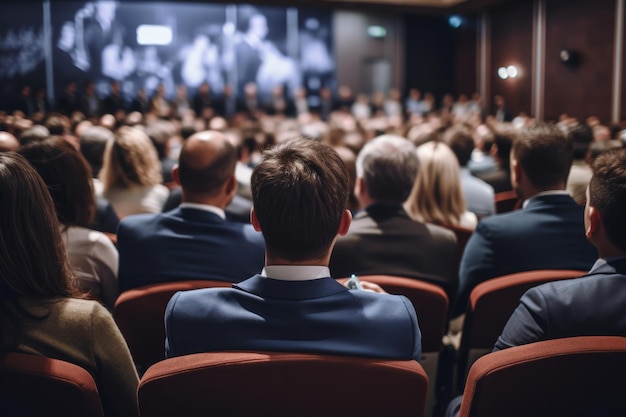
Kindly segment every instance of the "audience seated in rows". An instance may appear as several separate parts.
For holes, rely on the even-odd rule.
[[[521,271],[543,269],[563,269],[588,270],[592,265],[596,256],[594,248],[585,238],[583,231],[583,207],[577,204],[565,191],[566,180],[572,163],[573,150],[571,142],[558,128],[544,124],[539,124],[519,132],[514,142],[511,157],[512,184],[517,192],[525,201],[521,210],[488,217],[482,220],[468,241],[461,262],[459,274],[459,289],[454,312],[456,316],[463,313],[471,290],[479,283],[488,279]]]
[[[337,236],[346,234],[351,224],[351,214],[347,207],[349,191],[347,174],[344,164],[332,148],[307,138],[295,138],[266,151],[262,160],[255,168],[252,178],[254,208],[251,215],[253,227],[263,234],[266,244],[266,264],[261,273],[229,288],[214,288],[179,292],[172,297],[166,311],[166,355],[170,357],[199,352],[226,350],[258,350],[327,353],[400,359],[420,359],[421,337],[414,308],[406,297],[359,290],[349,290],[330,277],[328,266],[333,244]]]
[[[459,290],[455,310],[456,316],[464,312],[470,292],[479,283],[488,279],[517,272],[539,269],[564,269],[589,270],[596,256],[593,246],[585,239],[583,232],[583,207],[577,204],[564,190],[572,160],[573,150],[571,141],[557,127],[541,124],[519,131],[513,145],[511,156],[512,184],[520,197],[524,199],[523,209],[492,216],[482,220],[467,243],[459,272]]]
[[[419,162],[415,148],[408,140],[398,136],[386,135],[372,140],[364,146],[357,157],[356,166],[357,176],[355,194],[363,210],[356,213],[350,229],[346,235],[338,238],[331,257],[330,268],[334,277],[347,277],[353,274],[361,275],[384,274],[420,279],[442,286],[449,296],[453,296],[457,285],[455,265],[450,260],[456,257],[457,246],[454,233],[440,226],[412,220],[403,207],[418,174]]]
[[[598,258],[586,275],[579,278],[550,282],[530,289],[524,294],[494,346],[494,351],[546,340],[579,336],[626,336],[626,313],[623,307],[623,301],[626,296],[626,194],[626,149],[615,149],[603,153],[593,164],[593,174],[587,192],[586,205],[583,216],[585,225],[580,228],[597,250]],[[450,416],[458,415],[462,397],[457,397],[450,404],[445,415]]]
[[[40,355],[73,363],[87,370],[94,377],[106,414],[114,416],[138,416],[137,395],[138,377],[128,348],[111,315],[99,302],[85,299],[72,284],[72,274],[52,199],[44,182],[31,165],[22,157],[14,153],[1,153],[0,158],[0,198],[1,203],[0,227],[2,231],[0,242],[0,312],[0,350]]]
[[[183,145],[178,164],[173,171],[173,180],[182,187],[182,203],[179,207],[165,213],[130,216],[123,219],[118,230],[118,245],[120,253],[119,282],[122,291],[149,284],[179,280],[206,279],[238,282],[260,271],[264,264],[264,243],[261,234],[253,230],[252,226],[226,220],[224,211],[235,195],[237,183],[234,174],[237,155],[234,145],[220,132],[204,131],[192,135]]]
[[[118,269],[118,252],[109,238],[102,233],[90,228],[95,214],[95,199],[91,181],[91,173],[88,164],[78,150],[63,138],[58,136],[51,136],[43,141],[31,143],[22,147],[19,151],[37,171],[47,185],[55,206],[58,220],[61,225],[61,232],[75,279],[75,283],[79,289],[100,301],[111,311],[118,295],[117,273]]]
[[[437,141],[431,141],[421,145],[417,149],[417,154],[419,161],[419,171],[409,196],[404,206],[410,217],[416,221],[435,224],[443,226],[458,226],[468,229],[475,229],[477,222],[477,215],[467,210],[464,196],[461,187],[460,175],[458,161],[450,148],[445,143]]]

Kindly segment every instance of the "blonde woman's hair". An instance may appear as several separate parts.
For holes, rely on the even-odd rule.
[[[161,166],[156,149],[146,133],[139,129],[133,127],[123,126],[116,132],[114,141],[108,143],[105,153],[100,177],[105,191],[114,188],[127,188],[135,186],[152,186],[162,182]]]
[[[460,171],[458,161],[452,150],[443,142],[431,141],[419,146],[417,152],[420,166],[417,177],[410,194],[404,205],[407,212],[414,220],[442,225],[458,225],[463,214],[467,209],[460,182]]]

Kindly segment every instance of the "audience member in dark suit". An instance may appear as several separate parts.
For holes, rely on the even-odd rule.
[[[102,111],[102,104],[100,99],[97,94],[95,84],[92,80],[86,82],[85,86],[85,90],[83,94],[79,100],[79,110],[88,118],[97,118],[101,115]]]
[[[626,298],[626,215],[626,148],[605,152],[595,161],[593,169],[594,173],[587,192],[587,205],[584,213],[585,235],[598,251],[599,258],[588,273],[582,278],[553,282],[538,286],[526,292],[497,341],[494,350],[555,338],[579,336],[606,335],[626,336],[626,310],[623,303]]]
[[[463,313],[471,290],[481,282],[495,277],[523,271],[543,269],[568,269],[589,270],[596,257],[596,252],[591,244],[585,239],[583,223],[583,207],[578,205],[564,190],[573,156],[572,142],[557,128],[546,125],[537,125],[521,132],[514,142],[511,157],[512,183],[518,194],[525,200],[522,209],[488,217],[479,222],[478,226],[467,243],[461,262],[459,277],[459,291],[455,311],[457,315]]]
[[[356,214],[349,232],[344,236],[339,237],[333,251],[330,264],[331,273],[337,277],[347,277],[354,273],[360,275],[383,274],[422,279],[443,287],[450,297],[454,296],[457,286],[457,272],[453,261],[457,252],[456,238],[453,232],[442,227],[412,220],[402,206],[411,192],[418,170],[418,160],[414,145],[400,136],[383,135],[366,144],[358,155],[356,165],[357,176],[355,194],[363,209]]]
[[[57,107],[58,112],[67,116],[71,116],[78,108],[79,103],[78,98],[76,94],[76,81],[69,81],[65,86],[64,92],[61,95],[58,100]]]
[[[144,87],[139,87],[136,95],[134,99],[132,100],[130,110],[132,112],[138,112],[144,114],[150,112],[150,101],[148,98]]]
[[[522,297],[519,305],[510,318],[494,347],[494,351],[540,341],[567,337],[605,335],[626,336],[626,311],[623,306],[626,295],[626,203],[626,149],[609,151],[598,158],[593,167],[594,172],[587,193],[587,204],[584,214],[584,234],[597,249],[599,257],[587,275],[579,278],[551,282],[531,288]],[[457,397],[450,404],[446,415],[458,415],[462,397]]]
[[[224,88],[221,96],[215,100],[215,105],[214,109],[216,115],[224,118],[229,122],[233,117],[237,111],[238,102],[234,94],[232,86],[227,83]]]
[[[477,177],[481,179],[493,187],[494,193],[498,193],[512,190],[510,160],[510,152],[515,136],[515,132],[499,129],[494,132],[494,143],[491,147],[490,152],[496,164],[495,170],[477,173]]]
[[[180,207],[167,213],[129,216],[123,219],[118,230],[118,243],[120,261],[118,277],[121,291],[153,283],[194,279],[207,279],[237,282],[259,271],[264,263],[264,244],[262,236],[249,225],[226,221],[224,209],[232,199],[236,190],[234,171],[237,158],[236,149],[223,134],[211,130],[193,134],[184,144],[179,159],[179,165],[173,171],[174,180],[182,186],[183,202]]]
[[[208,82],[204,81],[199,87],[196,93],[193,98],[193,109],[197,118],[201,118],[208,119],[214,116],[214,106],[213,99],[211,95],[210,86]]]
[[[125,102],[121,92],[120,84],[116,81],[112,81],[110,85],[110,94],[104,99],[102,104],[104,113],[116,115],[117,111],[125,111]]]
[[[252,202],[246,198],[239,195],[235,194],[232,200],[225,208],[226,219],[230,221],[244,223],[250,223],[250,211],[252,207]],[[163,207],[163,212],[170,211],[179,206],[182,202],[182,191],[181,187],[176,187],[172,189]]]
[[[267,350],[337,354],[419,360],[421,351],[421,336],[414,308],[406,297],[359,290],[350,291],[331,277],[327,266],[336,236],[347,232],[351,222],[351,215],[347,207],[349,193],[347,172],[344,164],[332,148],[307,138],[295,138],[265,152],[262,160],[253,172],[252,185],[254,206],[251,217],[255,230],[262,231],[266,244],[266,265],[262,272],[230,288],[213,288],[176,293],[169,302],[166,312],[166,355],[170,357],[199,352],[227,350]]]

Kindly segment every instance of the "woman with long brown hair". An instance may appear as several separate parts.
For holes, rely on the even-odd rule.
[[[106,414],[117,416],[138,416],[136,393],[138,378],[129,350],[111,315],[99,302],[82,299],[72,282],[73,278],[52,199],[46,185],[36,171],[22,156],[12,153],[0,154],[0,351],[13,351],[39,355],[71,362],[89,371],[95,379]]]

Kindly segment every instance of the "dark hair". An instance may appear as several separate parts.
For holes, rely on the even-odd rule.
[[[58,219],[61,224],[68,226],[79,226],[89,228],[95,215],[95,200],[92,182],[91,170],[86,160],[75,147],[61,137],[57,136],[51,136],[43,141],[31,143],[22,147],[19,152],[35,168],[46,184],[54,202]]]
[[[62,115],[56,114],[52,114],[45,122],[45,126],[49,131],[51,135],[61,135],[66,134],[69,129],[70,125],[69,119]]]
[[[234,145],[228,140],[224,140],[221,149],[208,161],[200,155],[197,155],[197,149],[193,149],[193,136],[184,143],[179,156],[179,179],[183,190],[187,193],[197,193],[211,196],[216,194],[221,186],[234,174],[237,161],[237,151]],[[215,134],[223,135],[220,133],[215,131]]]
[[[559,129],[555,126],[546,124],[537,124],[521,131],[513,143],[513,155],[523,169],[530,182],[536,187],[545,188],[566,182],[573,160],[573,148],[571,140]]]
[[[512,130],[506,129],[496,129],[492,131],[493,135],[493,139],[492,144],[488,146],[489,150],[495,145],[496,147],[496,152],[501,165],[504,169],[509,170],[510,160],[510,155],[513,144],[516,137],[516,133]]]
[[[595,159],[593,166],[593,175],[589,185],[589,205],[594,207],[600,211],[603,224],[610,242],[622,251],[626,251],[626,149],[612,149],[604,152]]]
[[[407,199],[411,191],[417,175],[419,163],[415,147],[409,140],[397,135],[382,135],[367,143],[358,154],[356,164],[357,177],[363,178],[370,197],[377,202],[401,204]]]
[[[593,131],[591,127],[584,123],[579,122],[567,128],[567,133],[572,143],[574,151],[574,158],[579,160],[583,160],[586,156],[590,145],[593,140]]]
[[[466,128],[458,126],[454,126],[446,131],[443,136],[443,140],[451,148],[459,162],[460,167],[465,167],[470,160],[475,146],[473,137],[471,132]]]
[[[18,316],[25,316],[33,318],[43,318],[29,313],[21,304],[21,299],[35,299],[46,302],[59,297],[75,297],[77,293],[71,283],[72,275],[51,197],[44,182],[31,165],[21,156],[15,153],[0,153],[0,234],[0,350],[9,349],[12,343],[11,339],[19,332]]]
[[[262,159],[253,171],[251,182],[254,210],[263,233],[268,253],[289,261],[298,261],[322,258],[327,255],[338,232],[343,214],[347,207],[349,192],[349,180],[345,165],[335,150],[308,137],[296,137],[264,151]]]

